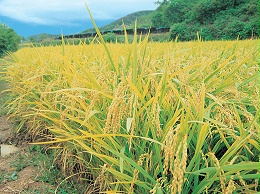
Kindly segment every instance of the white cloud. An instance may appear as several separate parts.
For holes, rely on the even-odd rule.
[[[40,24],[49,25],[55,25],[59,24],[64,25],[75,25],[77,22],[89,20],[89,17],[85,6],[85,2],[88,5],[93,16],[95,20],[100,20],[117,19],[121,17],[136,11],[145,10],[151,10],[156,8],[156,6],[153,2],[155,0],[72,0],[74,1],[68,0],[0,0],[0,15],[9,17],[13,19],[28,23]]]

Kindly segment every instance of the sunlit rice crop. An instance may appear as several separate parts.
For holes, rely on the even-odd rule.
[[[36,136],[47,131],[49,136],[46,144],[55,143],[66,174],[73,173],[77,170],[91,175],[90,183],[99,188],[100,192],[147,193],[207,193],[258,192],[259,147],[258,64],[258,40],[204,42],[200,40],[180,43],[176,42],[160,43],[148,42],[146,37],[143,41],[123,44],[96,43],[75,45],[64,45],[52,47],[23,48],[12,55],[13,62],[6,67],[6,78],[10,85],[11,98],[7,106],[10,116],[21,121],[17,131],[23,130]]]

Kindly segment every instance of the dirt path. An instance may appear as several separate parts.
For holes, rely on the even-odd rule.
[[[34,164],[27,161],[33,158],[34,153],[30,152],[30,146],[25,142],[20,143],[15,140],[20,139],[15,135],[14,131],[13,126],[10,121],[7,121],[7,116],[0,116],[0,142],[2,149],[3,153],[3,146],[8,145],[15,146],[16,149],[14,153],[9,154],[5,156],[0,156],[0,194],[31,193],[53,193],[54,189],[50,184],[38,181],[41,174],[41,169],[35,166],[29,164]]]

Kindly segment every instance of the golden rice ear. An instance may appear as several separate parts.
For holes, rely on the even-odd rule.
[[[169,42],[161,43],[137,41],[137,32],[133,36],[125,34],[126,44],[106,44],[90,13],[93,23],[97,30],[100,41],[89,44],[70,45],[64,43],[55,47],[41,47],[23,48],[12,54],[12,61],[0,61],[5,63],[1,74],[9,85],[8,94],[11,98],[5,103],[9,116],[18,120],[17,131],[32,134],[36,137],[43,134],[47,137],[44,141],[36,139],[35,144],[50,144],[54,150],[62,150],[58,161],[64,171],[69,172],[68,177],[84,172],[91,176],[91,184],[101,193],[184,193],[239,192],[243,190],[249,193],[257,192],[258,187],[259,149],[259,118],[258,49],[258,40],[201,42]],[[130,44],[130,37],[135,40]]]

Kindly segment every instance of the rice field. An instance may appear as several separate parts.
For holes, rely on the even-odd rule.
[[[6,68],[6,79],[10,85],[10,99],[7,105],[8,113],[20,123],[17,129],[39,138],[44,135],[46,139],[34,139],[41,144],[48,144],[57,151],[57,157],[65,174],[88,178],[89,190],[96,190],[101,193],[151,193],[155,194],[170,193],[258,193],[259,167],[259,51],[258,40],[204,42],[200,39],[189,42],[175,42],[160,43],[148,42],[148,37],[143,37],[138,43],[136,35],[132,43],[118,44],[106,43],[101,39],[100,43],[70,45],[30,48],[23,48],[12,55],[12,61]]]

